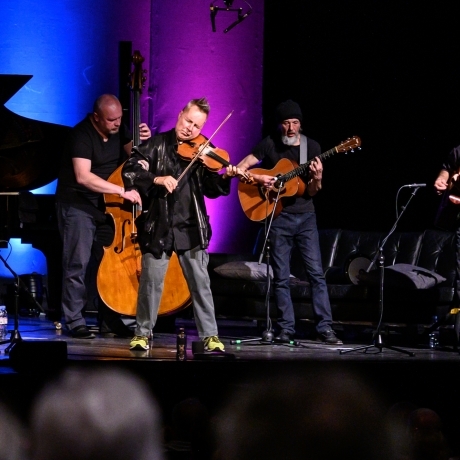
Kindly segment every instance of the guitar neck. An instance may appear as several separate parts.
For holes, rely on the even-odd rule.
[[[285,183],[294,178],[307,172],[309,166],[313,160],[313,158],[289,172],[279,177],[278,178],[278,182],[282,182]],[[337,153],[337,148],[333,146],[333,148],[321,154],[316,157],[322,160],[327,158]]]

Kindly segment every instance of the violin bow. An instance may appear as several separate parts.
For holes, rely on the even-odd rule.
[[[203,152],[209,145],[212,139],[233,114],[233,109],[221,123],[213,133],[207,140],[206,142],[201,145],[197,153],[177,179],[178,183],[182,178],[196,161],[197,161]],[[165,196],[167,196],[169,192],[168,193],[167,191]]]

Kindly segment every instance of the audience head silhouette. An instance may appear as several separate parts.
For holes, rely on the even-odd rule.
[[[450,450],[447,442],[442,430],[442,424],[441,419],[435,411],[427,408],[420,408],[410,413],[408,424],[409,456],[410,460],[448,460],[450,457]]]
[[[125,371],[112,369],[71,369],[64,372],[58,380],[48,385],[39,396],[33,407],[31,418],[31,426],[33,441],[33,460],[81,460],[85,459],[98,460],[162,460],[160,411],[146,384],[136,376]]]
[[[0,403],[0,460],[24,460],[28,458],[26,453],[27,449],[26,434],[23,426],[20,421],[6,405]]]
[[[340,458],[352,458],[356,460],[373,460],[389,458],[385,449],[387,445],[380,402],[371,389],[356,375],[340,370],[328,370],[315,372],[308,371],[308,375],[286,374],[257,382],[242,390],[233,397],[219,419],[218,446],[220,458],[224,460],[282,459],[336,460]]]

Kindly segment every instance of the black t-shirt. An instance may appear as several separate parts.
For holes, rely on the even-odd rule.
[[[300,161],[300,146],[288,146],[282,143],[279,134],[264,138],[252,151],[252,154],[261,161],[260,167],[269,170],[275,168],[275,173],[266,172],[270,174],[276,175],[276,164],[280,159],[284,158],[295,161],[298,165]],[[294,213],[315,212],[313,200],[306,189],[303,196],[283,197],[283,212]],[[307,137],[307,158],[311,159],[321,154],[320,144],[313,140]],[[299,176],[307,185],[308,179],[308,171],[306,175]]]
[[[445,162],[443,163],[442,168],[448,171],[450,175],[452,175],[458,172],[460,168],[460,146],[457,146],[450,152]]]
[[[102,194],[92,191],[77,183],[72,162],[72,158],[82,158],[91,160],[91,172],[105,180],[107,180],[117,167],[127,158],[124,146],[130,142],[132,138],[126,127],[122,124],[118,133],[111,135],[105,143],[102,137],[92,125],[89,114],[85,119],[76,125],[72,130],[65,149],[59,174],[56,195],[58,201],[71,203],[77,207],[86,209],[91,205],[104,210]]]

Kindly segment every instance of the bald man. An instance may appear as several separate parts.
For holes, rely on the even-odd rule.
[[[105,93],[95,101],[92,112],[73,128],[64,151],[56,195],[58,224],[63,246],[62,268],[63,272],[63,284],[61,304],[67,329],[72,337],[82,339],[94,338],[95,336],[88,328],[83,314],[86,304],[95,301],[90,293],[90,286],[95,286],[95,277],[103,252],[103,246],[109,246],[113,238],[113,228],[105,213],[103,193],[116,194],[128,201],[141,204],[140,197],[136,190],[127,191],[107,180],[119,165],[129,157],[132,147],[132,136],[122,122],[122,106],[115,96]],[[146,124],[139,125],[140,140],[147,140],[151,134]]]

